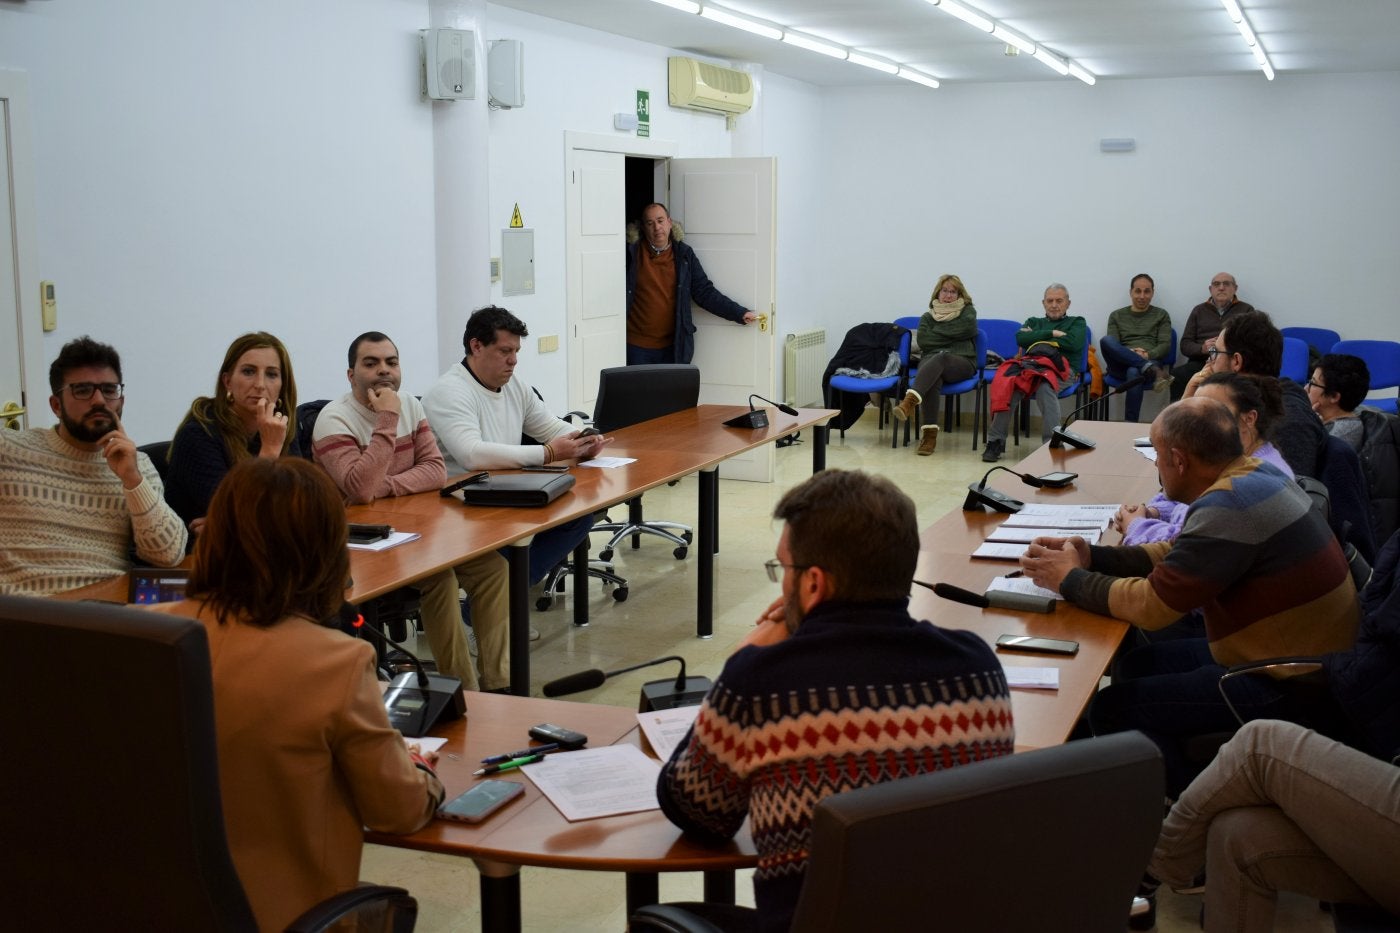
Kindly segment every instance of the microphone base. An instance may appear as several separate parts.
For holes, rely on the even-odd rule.
[[[712,686],[711,679],[701,676],[686,677],[684,690],[676,691],[676,678],[667,678],[648,682],[642,685],[639,700],[639,712],[646,712],[698,705],[708,693]]]
[[[749,429],[768,428],[769,422],[767,411],[762,409],[756,409],[723,422],[723,426]]]
[[[396,676],[384,694],[384,701],[391,725],[406,737],[422,737],[437,723],[451,721],[463,717],[467,711],[461,679],[436,673],[427,673],[428,688],[421,688],[417,672],[408,671]]]
[[[1013,498],[991,488],[974,483],[969,485],[969,492],[962,507],[964,511],[979,511],[985,509],[995,512],[1013,514],[1020,511],[1024,506],[1024,502]]]
[[[1053,430],[1049,446],[1054,449],[1060,449],[1065,446],[1083,450],[1096,448],[1096,441],[1062,427],[1058,427]]]

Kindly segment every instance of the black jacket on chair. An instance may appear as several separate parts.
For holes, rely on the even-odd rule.
[[[829,362],[823,375],[822,383],[823,397],[830,399],[830,381],[838,368],[864,370],[875,373],[883,373],[888,363],[890,354],[898,352],[903,335],[908,332],[907,328],[888,322],[858,324],[848,331],[836,353]],[[829,427],[844,431],[856,422],[864,411],[867,400],[866,396],[846,393],[841,400],[841,414],[829,422]]]

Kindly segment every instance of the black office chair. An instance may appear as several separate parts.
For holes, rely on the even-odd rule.
[[[312,445],[315,424],[322,409],[329,404],[330,399],[320,399],[301,403],[296,406],[295,419],[296,440],[302,456],[309,460],[314,460]]]
[[[0,770],[0,837],[6,849],[6,928],[18,930],[105,930],[256,931],[256,923],[228,851],[220,794],[209,651],[202,624],[178,617],[93,603],[0,596],[0,642],[30,662],[12,666],[0,683],[0,697],[14,727],[5,729],[5,765]],[[332,898],[304,913],[289,929],[295,931],[323,930],[371,903],[394,913],[395,930],[412,930],[417,903],[401,888],[361,887]]]
[[[1164,778],[1160,752],[1142,733],[1129,732],[1038,750],[872,786],[828,797],[817,806],[811,830],[810,859],[791,928],[807,933],[861,930],[1034,930],[1038,933],[1121,933],[1161,825]],[[643,907],[630,920],[633,933],[759,929],[757,912],[729,906],[675,904]]]
[[[601,371],[592,425],[604,434],[648,420],[696,407],[699,399],[700,375],[698,367],[688,364],[650,364],[608,368]],[[619,542],[631,537],[633,550],[639,548],[642,534],[652,534],[674,543],[673,556],[678,560],[685,558],[693,538],[692,526],[670,521],[644,520],[641,496],[626,501],[629,513],[627,521],[602,523],[594,526],[593,532],[610,532],[611,536],[598,555],[601,560],[610,561]]]
[[[138,450],[148,456],[162,481],[166,481],[168,470],[169,453],[172,441],[160,441],[138,446]]]

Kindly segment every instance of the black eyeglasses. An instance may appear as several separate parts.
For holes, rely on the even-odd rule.
[[[792,569],[798,571],[807,569],[813,565],[799,565],[785,564],[775,558],[764,562],[765,568],[770,581],[775,583],[780,582],[781,578],[778,571],[782,568]]]
[[[63,387],[69,391],[73,398],[80,400],[90,400],[95,392],[100,390],[103,398],[110,401],[121,399],[124,393],[124,383],[103,383],[82,382],[69,384]]]
[[[1310,388],[1316,388],[1325,393],[1328,391],[1325,386],[1309,380],[1305,383],[1305,387]]]
[[[1216,357],[1229,351],[1214,347],[1207,351],[1206,355],[1208,359],[1213,361]]]

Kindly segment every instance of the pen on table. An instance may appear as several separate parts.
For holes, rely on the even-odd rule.
[[[542,761],[545,756],[537,754],[515,759],[505,762],[488,766],[473,772],[473,776],[485,776],[499,773]]]
[[[508,753],[490,756],[481,760],[482,765],[491,765],[504,763],[513,759],[535,755],[542,755],[560,750],[561,746],[559,743],[548,743]]]
[[[1015,578],[1023,576],[1024,571],[1020,570],[1015,570],[1003,575],[1007,578]]]

